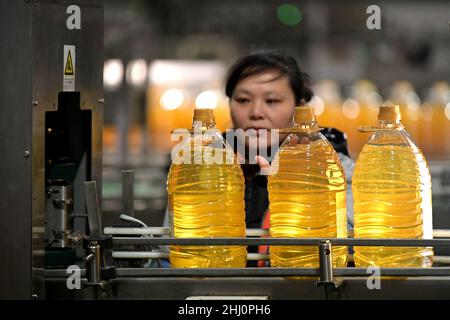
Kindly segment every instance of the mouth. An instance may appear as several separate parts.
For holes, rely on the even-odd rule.
[[[250,130],[254,131],[256,136],[259,136],[261,131],[268,130],[268,128],[262,127],[249,127],[245,129],[245,133],[246,132],[249,130]]]
[[[263,128],[255,127],[250,127],[246,129],[245,132],[248,133],[249,136],[254,136],[259,137],[260,133],[260,130]]]

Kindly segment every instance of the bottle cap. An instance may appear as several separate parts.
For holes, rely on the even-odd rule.
[[[400,121],[401,119],[401,115],[400,110],[398,105],[381,105],[379,109],[378,120],[381,121]]]
[[[204,108],[206,109],[194,109],[193,123],[194,122],[198,121],[202,122],[202,126],[207,126],[216,124],[215,123],[215,119],[213,109],[208,109]]]
[[[295,108],[295,110],[294,119],[296,123],[300,123],[311,122],[315,121],[314,107],[310,106],[300,106]]]

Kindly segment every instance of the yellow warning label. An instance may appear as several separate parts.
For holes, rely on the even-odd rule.
[[[67,58],[65,65],[64,74],[67,75],[74,75],[74,70],[72,60],[71,53],[69,49],[68,53]]]

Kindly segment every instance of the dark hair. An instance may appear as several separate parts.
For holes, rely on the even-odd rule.
[[[265,72],[271,70],[279,72],[280,76],[288,76],[290,85],[295,97],[296,106],[300,104],[301,100],[307,102],[311,100],[313,93],[310,87],[309,78],[308,74],[300,70],[296,60],[292,57],[280,51],[272,50],[265,50],[252,53],[237,60],[230,69],[226,80],[225,91],[227,97],[231,98],[237,84],[241,80],[247,77]]]

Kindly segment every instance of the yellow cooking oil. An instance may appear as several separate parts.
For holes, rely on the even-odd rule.
[[[195,109],[194,114],[194,124],[201,124],[191,130],[176,154],[172,155],[173,161],[168,174],[167,186],[169,202],[169,213],[171,232],[174,238],[206,238],[229,237],[245,237],[245,222],[244,179],[242,171],[231,148],[223,139],[220,132],[215,128],[213,109]],[[247,259],[247,253],[246,246],[208,245],[171,245],[169,257],[172,268],[214,268],[245,267]]]
[[[432,239],[432,220],[431,179],[428,166],[423,154],[411,139],[401,122],[401,115],[398,105],[387,105],[380,107],[378,118],[378,126],[367,130],[373,132],[371,137],[360,153],[356,163],[353,177],[352,188],[354,199],[354,238],[380,238],[393,239],[398,238],[421,239]],[[428,267],[432,265],[433,253],[432,247],[364,247],[355,247],[354,260],[357,267],[377,266],[382,267]]]
[[[294,118],[294,126],[286,130],[290,133],[280,148],[273,165],[274,171],[268,178],[268,185],[270,209],[270,236],[276,238],[347,238],[346,197],[346,179],[338,156],[331,145],[321,133],[316,121],[313,108],[309,106],[301,106],[296,108]],[[272,267],[319,267],[318,246],[270,246],[270,261]],[[332,251],[333,263],[334,267],[345,267],[347,263],[347,248],[343,246],[335,246]]]

